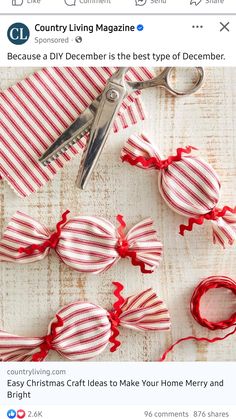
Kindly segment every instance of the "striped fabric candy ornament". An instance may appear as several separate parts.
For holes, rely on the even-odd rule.
[[[12,217],[0,242],[0,261],[4,261],[25,264],[39,261],[45,258],[49,254],[50,249],[54,249],[56,253],[63,262],[70,267],[80,272],[98,274],[107,270],[117,263],[120,258],[130,258],[132,265],[140,267],[141,273],[151,273],[159,266],[162,256],[163,250],[163,246],[157,236],[157,232],[153,227],[153,220],[149,218],[139,223],[125,233],[126,225],[121,215],[116,216],[119,224],[118,228],[104,218],[89,216],[80,216],[72,218],[67,221],[67,217],[70,211],[68,210],[62,215],[62,219],[57,224],[56,229],[53,233],[46,227],[31,217],[19,211]]]
[[[99,68],[66,67],[62,68],[51,67],[41,69],[3,92],[0,92],[1,101],[0,110],[1,115],[0,170],[0,178],[7,182],[20,197],[25,197],[37,191],[53,178],[59,170],[85,147],[88,136],[86,135],[54,161],[45,167],[38,159],[46,150],[101,93],[109,77],[115,72],[116,68],[103,67]],[[133,125],[146,118],[140,96],[141,91],[137,91],[125,98],[114,124],[114,133]],[[127,74],[127,80],[134,81],[141,81],[153,78],[154,74],[145,67],[131,68]]]
[[[99,306],[85,302],[77,301],[62,308],[56,315],[49,326],[47,335],[43,337],[23,337],[0,331],[0,361],[5,362],[15,361],[13,362],[33,361],[37,362],[44,361],[51,350],[55,351],[64,358],[73,361],[86,361],[97,356],[102,353],[110,342],[112,344],[110,351],[114,353],[121,344],[117,339],[119,335],[119,326],[137,331],[168,331],[170,328],[170,318],[168,310],[163,302],[152,289],[148,289],[138,294],[124,299],[121,294],[123,287],[120,283],[115,282],[116,289],[114,294],[117,298],[112,311],[108,311]]]
[[[180,226],[180,234],[184,235],[186,231],[192,231],[194,224],[202,225],[207,220],[211,220],[213,231],[213,243],[220,243],[224,248],[227,241],[231,246],[236,238],[236,209],[225,205],[221,210],[218,206],[220,196],[221,184],[217,174],[211,166],[202,159],[191,154],[196,148],[189,146],[185,148],[178,148],[176,155],[170,157],[164,160],[158,150],[149,140],[145,135],[132,135],[128,140],[123,149],[121,155],[122,161],[145,170],[149,170],[153,169],[159,171],[159,178],[158,185],[161,195],[168,206],[176,212],[184,216],[189,217],[188,224]]]

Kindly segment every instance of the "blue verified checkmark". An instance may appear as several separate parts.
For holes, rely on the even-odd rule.
[[[144,26],[142,24],[138,24],[140,25],[137,25],[137,30],[139,31],[143,31],[144,30]]]

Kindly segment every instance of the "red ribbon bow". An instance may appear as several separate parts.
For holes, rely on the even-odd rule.
[[[180,235],[184,236],[186,230],[187,231],[192,231],[194,224],[201,225],[203,224],[205,220],[209,220],[216,221],[220,218],[222,218],[228,213],[236,214],[236,206],[235,208],[231,208],[228,206],[224,206],[223,209],[215,208],[210,212],[206,214],[200,216],[196,218],[192,218],[192,216],[188,221],[188,225],[180,225]]]
[[[64,323],[62,319],[61,319],[59,315],[57,315],[56,314],[57,322],[52,323],[51,328],[51,333],[43,338],[43,342],[40,346],[40,352],[37,353],[32,356],[32,361],[39,362],[45,359],[49,351],[54,349],[53,346],[53,342],[55,338],[57,335],[57,328],[62,327]]]
[[[192,150],[196,150],[198,149],[192,146],[188,146],[184,148],[178,148],[176,152],[176,155],[172,156],[170,156],[166,159],[160,159],[156,157],[149,157],[151,158],[140,156],[136,157],[130,156],[132,155],[126,154],[122,155],[122,161],[124,162],[128,162],[131,166],[136,166],[140,164],[145,168],[154,168],[158,170],[164,170],[168,168],[168,166],[169,166],[175,162],[183,160],[182,159],[182,154],[190,154]]]
[[[109,340],[113,345],[110,350],[111,352],[115,352],[120,345],[121,345],[120,341],[116,339],[119,335],[119,332],[118,327],[120,323],[120,319],[119,317],[122,312],[122,305],[123,305],[125,301],[121,294],[121,291],[125,288],[121,284],[117,282],[113,282],[113,283],[116,287],[116,291],[115,289],[114,294],[117,298],[117,301],[115,302],[113,306],[113,312],[112,310],[109,314],[109,318],[111,323],[111,330],[112,334]]]
[[[21,247],[18,249],[19,253],[25,253],[28,255],[32,255],[35,251],[36,250],[40,251],[42,253],[48,248],[50,248],[55,249],[57,245],[60,238],[62,225],[63,226],[67,221],[67,216],[70,212],[71,211],[67,210],[62,214],[62,219],[57,223],[56,227],[56,231],[52,233],[49,239],[45,240],[43,244],[41,245],[37,245],[33,244],[25,248]]]
[[[131,258],[131,262],[133,266],[139,266],[141,270],[141,272],[145,274],[149,274],[153,272],[154,271],[146,269],[145,264],[145,263],[140,260],[138,260],[137,256],[137,252],[133,251],[129,249],[129,243],[126,238],[125,235],[124,229],[126,228],[126,223],[125,223],[122,215],[118,215],[116,220],[120,223],[120,227],[118,229],[118,233],[119,237],[118,244],[116,249],[122,259],[123,258],[129,257]]]

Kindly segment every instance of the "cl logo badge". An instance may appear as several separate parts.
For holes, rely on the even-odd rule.
[[[7,32],[7,35],[10,42],[16,45],[21,45],[28,41],[29,37],[30,37],[30,33],[29,29],[25,24],[21,23],[15,23],[10,26]]]

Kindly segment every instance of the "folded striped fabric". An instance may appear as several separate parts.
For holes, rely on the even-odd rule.
[[[149,140],[145,135],[133,135],[128,140],[121,153],[122,160],[127,162],[142,169],[149,170],[153,169],[159,171],[159,180],[158,184],[160,193],[168,206],[176,212],[184,216],[189,217],[188,225],[180,225],[180,234],[184,235],[186,231],[192,231],[194,224],[202,225],[206,219],[212,221],[213,235],[213,243],[219,242],[224,248],[227,241],[231,246],[236,238],[236,208],[231,208],[225,205],[221,210],[217,207],[220,197],[221,184],[217,174],[211,166],[199,157],[189,155],[195,148],[190,146],[177,149],[176,155],[163,160],[159,151]]]
[[[45,167],[37,161],[43,153],[71,124],[91,103],[102,91],[108,78],[114,73],[115,68],[95,68],[69,67],[67,68],[45,68],[36,72],[17,84],[0,93],[1,97],[0,111],[1,117],[0,177],[7,182],[20,197],[25,197],[36,191],[52,179],[55,174],[70,160],[84,148],[86,141],[86,136],[80,140],[54,162]],[[125,99],[114,125],[114,131],[117,132],[121,129],[126,128],[145,118],[143,107],[139,97],[140,92],[136,92]],[[134,81],[152,78],[153,74],[147,68],[131,68],[127,75],[127,79]]]
[[[114,353],[121,344],[117,338],[119,335],[119,327],[128,328],[137,331],[168,331],[170,328],[170,318],[168,310],[163,302],[152,289],[148,289],[138,294],[124,299],[121,294],[123,287],[119,282],[113,283],[116,287],[114,294],[117,298],[112,311],[108,311],[99,306],[85,302],[77,301],[62,308],[56,315],[49,326],[47,335],[43,337],[23,337],[0,331],[0,361],[4,362],[8,362],[12,361],[17,362],[32,361],[39,362],[44,361],[50,351],[55,351],[63,357],[72,361],[86,361],[101,354],[110,342],[112,345],[110,351]]]
[[[68,210],[62,215],[62,219],[57,224],[56,229],[53,233],[46,227],[29,216],[21,212],[17,212],[11,219],[0,243],[0,262],[4,261],[25,264],[39,261],[46,257],[49,253],[50,249],[54,249],[59,258],[68,266],[80,272],[84,272],[98,274],[107,270],[115,264],[122,258],[129,258],[132,264],[139,267],[142,273],[152,273],[159,265],[162,257],[163,247],[157,236],[157,232],[153,227],[153,221],[149,218],[137,224],[126,233],[126,225],[121,215],[116,216],[120,227],[117,228],[107,220],[101,217],[85,216],[74,217],[67,221]]]

